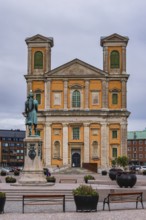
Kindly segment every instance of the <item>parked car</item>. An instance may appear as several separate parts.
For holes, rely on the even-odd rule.
[[[141,167],[140,165],[132,165],[130,168],[130,170],[137,171],[139,171]]]
[[[138,172],[142,174],[145,169],[146,171],[146,166],[141,166],[141,167]]]

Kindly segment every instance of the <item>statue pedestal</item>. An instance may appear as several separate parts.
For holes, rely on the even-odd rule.
[[[42,141],[40,137],[38,136],[30,136],[24,139],[24,140],[26,148],[25,153],[25,157],[24,168],[22,172],[22,175],[19,181],[17,182],[20,184],[46,184],[47,182],[46,178],[44,174],[42,163]]]

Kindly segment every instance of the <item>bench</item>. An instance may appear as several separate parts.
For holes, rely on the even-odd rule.
[[[23,195],[22,202],[22,213],[24,213],[24,206],[26,205],[30,205],[28,206],[33,205],[55,205],[59,204],[58,205],[62,204],[63,206],[63,212],[65,212],[65,195]]]
[[[77,183],[77,179],[60,179],[59,183]]]
[[[108,195],[105,199],[104,197],[103,206],[103,211],[105,207],[106,202],[107,204],[110,212],[110,203],[121,203],[136,202],[136,210],[138,207],[138,202],[140,202],[142,206],[142,208],[144,208],[143,203],[143,192],[127,192],[129,193],[125,192],[127,193],[112,193],[108,194]]]

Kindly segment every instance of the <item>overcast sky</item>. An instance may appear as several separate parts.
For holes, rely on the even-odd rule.
[[[110,35],[114,33],[129,37],[129,42],[127,48],[127,72],[130,76],[127,86],[128,98],[128,109],[131,113],[128,122],[128,130],[142,130],[146,128],[146,0],[58,0],[0,0],[0,26],[1,30],[0,35],[0,129],[25,129],[25,121],[22,113],[24,110],[24,103],[26,99],[26,84],[24,76],[27,72],[27,46],[25,43],[25,38],[38,34],[54,38],[54,46],[52,49],[52,69],[76,58],[80,59],[98,68],[103,69],[103,57],[102,48],[100,45],[100,37]]]

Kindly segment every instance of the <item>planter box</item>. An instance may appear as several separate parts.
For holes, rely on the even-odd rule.
[[[0,214],[3,213],[4,213],[4,207],[6,199],[6,197],[2,198],[0,198]]]
[[[97,211],[97,206],[99,198],[99,196],[74,196],[74,200],[76,205],[76,209],[77,213],[79,211],[83,211],[81,212],[85,211],[89,211],[89,212],[93,211]]]

